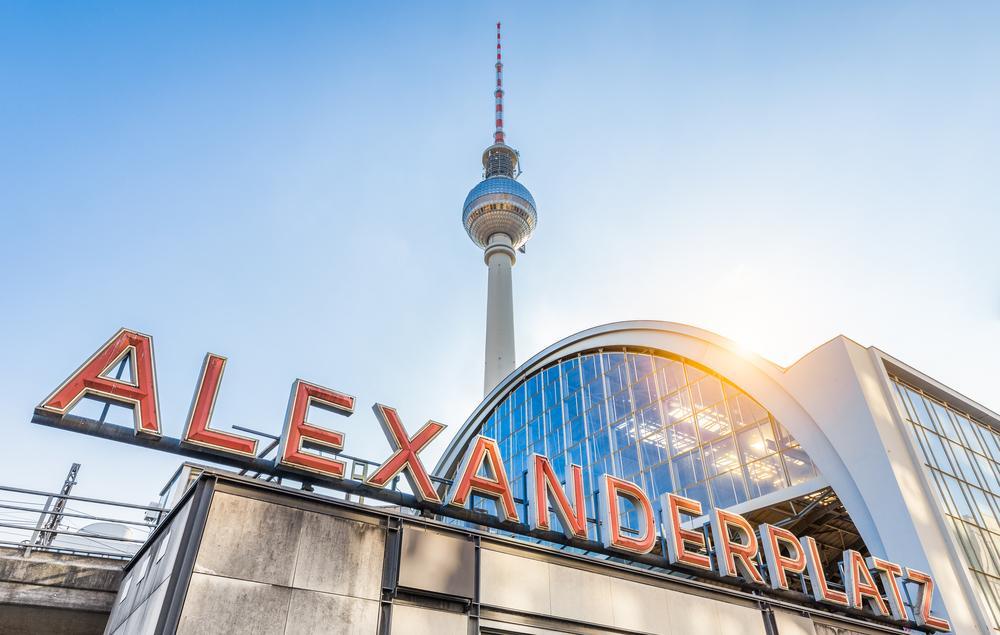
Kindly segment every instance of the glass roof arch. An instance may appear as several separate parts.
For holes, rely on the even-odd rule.
[[[742,514],[832,486],[860,533],[879,536],[860,492],[828,438],[781,383],[782,366],[742,352],[738,345],[710,332],[683,324],[654,321],[628,321],[594,327],[558,341],[523,363],[483,400],[453,438],[434,470],[436,477],[452,478],[469,443],[480,433],[498,439],[515,497],[522,498],[524,462],[533,450],[547,455],[560,470],[565,463],[580,463],[589,472],[584,484],[588,495],[593,495],[595,476],[605,472],[640,482],[656,507],[663,492],[672,491]],[[598,379],[598,372],[604,394],[596,394],[588,386]],[[671,373],[681,380],[667,380]]]

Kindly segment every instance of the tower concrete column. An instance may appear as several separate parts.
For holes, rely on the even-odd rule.
[[[506,234],[493,234],[484,253],[484,260],[488,268],[488,284],[484,384],[484,396],[490,392],[499,382],[515,369],[515,355],[512,280],[511,270],[516,258],[511,240]]]

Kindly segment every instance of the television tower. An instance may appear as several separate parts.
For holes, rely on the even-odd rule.
[[[482,154],[483,180],[471,190],[466,199],[463,210],[463,224],[469,236],[475,244],[484,250],[484,261],[488,268],[488,285],[484,385],[484,396],[488,393],[515,368],[515,356],[511,270],[516,260],[516,251],[521,250],[534,232],[537,222],[535,203],[529,191],[516,180],[520,173],[518,152],[506,144],[503,126],[503,111],[502,54],[499,21],[497,25],[495,108],[495,128],[493,142]]]

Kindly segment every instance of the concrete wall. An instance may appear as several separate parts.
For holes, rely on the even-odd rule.
[[[383,556],[386,530],[374,519],[354,520],[216,491],[213,499],[178,627],[178,633],[232,632],[293,633],[339,632],[348,633],[375,633],[378,623]]]
[[[21,549],[0,549],[0,633],[45,633],[49,635],[85,635],[101,633],[106,623],[122,578],[123,560],[36,551],[25,557]]]
[[[164,554],[137,583],[138,573],[160,550],[160,542],[142,549],[125,574],[130,590],[123,586],[107,632],[122,635],[168,632],[293,634],[316,633],[414,634],[523,633],[644,633],[668,635],[768,635],[765,624],[773,608],[777,635],[827,635],[814,629],[817,617],[851,629],[843,633],[900,633],[892,629],[857,629],[847,620],[813,610],[805,614],[774,600],[761,605],[758,597],[501,538],[419,520],[221,474],[207,474],[187,504],[154,539],[167,544]]]
[[[136,555],[123,579],[104,632],[113,635],[137,635],[155,632],[165,610],[168,591],[177,578],[178,559],[182,554],[182,548],[188,541],[185,532],[192,509],[191,499],[177,509]]]

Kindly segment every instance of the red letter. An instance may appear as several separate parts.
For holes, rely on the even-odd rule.
[[[866,602],[872,611],[885,616],[889,616],[889,611],[873,578],[862,555],[854,550],[845,550],[843,554],[843,567],[845,576],[845,588],[851,608],[863,609]]]
[[[663,532],[667,542],[668,562],[672,564],[677,564],[711,571],[711,561],[707,555],[693,551],[689,551],[685,545],[690,544],[701,549],[706,549],[705,536],[700,532],[684,529],[681,525],[680,512],[696,517],[702,515],[702,507],[699,501],[683,497],[669,492],[664,497],[664,523]]]
[[[190,410],[184,434],[182,438],[183,443],[207,447],[244,456],[256,457],[257,440],[232,433],[209,429],[226,362],[224,357],[208,353],[205,358]]]
[[[849,606],[847,597],[845,593],[830,588],[825,577],[817,544],[812,537],[807,536],[800,539],[800,543],[806,555],[807,563],[807,569],[811,584],[813,595],[817,601],[844,607]]]
[[[651,504],[641,488],[633,483],[604,474],[599,482],[600,519],[602,526],[601,537],[605,548],[631,553],[642,554],[649,553],[654,547],[656,539],[654,519]],[[623,498],[631,502],[641,515],[639,523],[642,528],[637,539],[623,536],[619,507],[619,498]]]
[[[788,572],[800,574],[804,573],[807,565],[805,553],[801,546],[797,537],[788,530],[768,524],[761,524],[759,528],[762,549],[769,576],[771,586],[776,589],[788,590],[790,588],[787,577]],[[792,555],[788,557],[781,554],[780,547],[783,543]]]
[[[152,340],[150,336],[122,328],[51,394],[39,407],[45,410],[64,415],[82,398],[89,395],[103,398],[132,408],[136,433],[160,436],[160,431]],[[132,369],[133,381],[112,378],[105,376],[127,356]]]
[[[729,577],[741,577],[752,583],[763,585],[764,581],[754,563],[758,550],[758,542],[752,526],[740,515],[716,508],[711,516],[711,529],[713,536],[717,567],[720,574]],[[730,537],[730,529],[736,529],[738,534],[742,534],[742,539],[735,540]]]
[[[316,406],[348,417],[354,411],[354,397],[300,380],[293,382],[286,419],[278,452],[279,462],[284,465],[336,478],[342,478],[345,470],[345,462],[339,460],[323,457],[313,453],[304,451],[304,442],[324,446],[337,451],[342,450],[344,437],[342,433],[321,428],[306,422],[309,406]]]
[[[448,496],[448,504],[464,508],[473,492],[485,495],[499,501],[498,507],[504,521],[519,522],[518,512],[511,493],[500,452],[495,440],[482,436],[477,436],[473,446],[466,455],[458,471],[459,477],[451,486]],[[478,476],[479,470],[485,465],[487,476]]]
[[[584,499],[582,467],[573,463],[567,471],[567,484],[568,494],[564,492],[548,458],[539,454],[532,454],[528,474],[528,497],[529,511],[528,524],[531,529],[549,530],[549,495],[553,496],[555,511],[564,534],[568,537],[587,538],[586,511]],[[572,498],[575,504],[569,503]]]
[[[918,585],[917,598],[918,609],[914,611],[914,618],[918,625],[926,626],[941,631],[951,631],[950,621],[931,615],[931,609],[935,585],[933,579],[929,574],[914,569],[906,568],[906,578],[908,582],[912,582]]]
[[[394,451],[393,455],[368,478],[367,482],[375,487],[384,488],[403,470],[413,492],[420,500],[438,503],[441,500],[424,466],[417,454],[438,435],[447,426],[430,420],[419,429],[412,439],[407,434],[395,409],[376,403],[373,408],[382,429]]]
[[[893,618],[902,621],[907,620],[907,615],[897,578],[902,576],[902,567],[894,563],[874,557],[867,557],[866,563],[869,569],[877,572],[881,579],[883,587],[887,592],[886,598]]]

